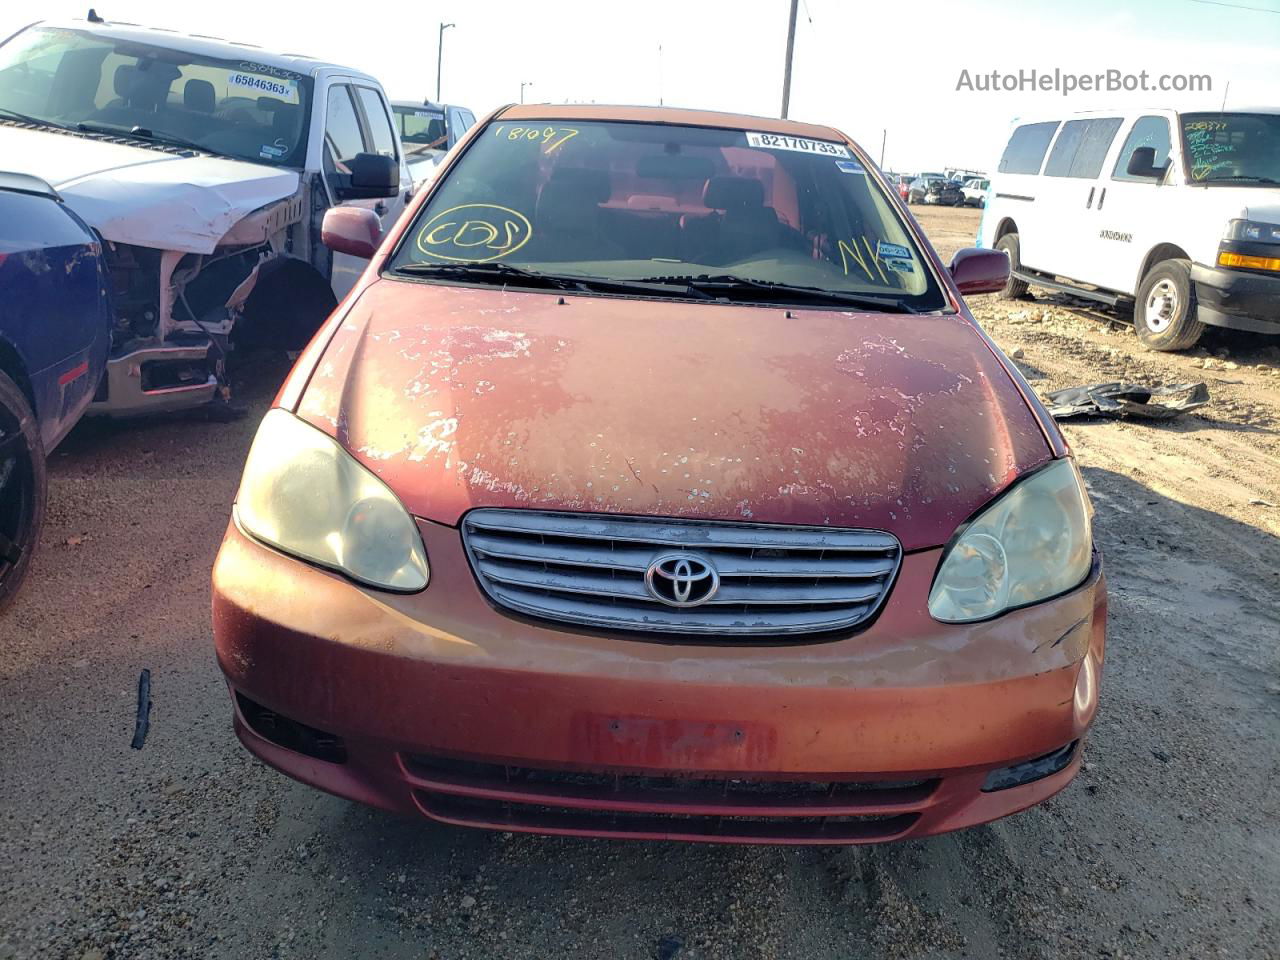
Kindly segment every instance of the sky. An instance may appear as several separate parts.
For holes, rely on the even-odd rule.
[[[1015,116],[1136,106],[1221,107],[1280,102],[1280,0],[1022,0],[916,0],[910,3],[801,0],[796,34],[790,117],[835,126],[851,136],[878,160],[884,143],[884,167],[905,173],[953,167],[989,170],[995,165]],[[326,59],[372,73],[394,99],[435,98],[438,23],[456,24],[444,33],[441,100],[471,107],[478,116],[519,98],[522,81],[528,102],[659,103],[772,116],[779,115],[789,2],[783,0],[648,0],[643,4],[595,0],[449,0],[377,6],[377,15],[362,20],[360,2],[228,0],[213,5],[144,0],[40,0],[40,15],[47,18],[83,18],[91,1],[103,18],[217,36]],[[1101,71],[1208,74],[1211,94],[999,92],[957,90],[961,75],[1032,70],[1090,74]],[[17,1],[0,4],[0,38],[32,19]]]

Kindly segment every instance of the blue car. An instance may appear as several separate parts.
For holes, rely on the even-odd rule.
[[[111,334],[110,290],[99,239],[45,182],[29,176],[0,172],[0,610],[11,601],[26,571],[39,538],[46,495],[45,458],[77,422],[92,399],[105,368]]]

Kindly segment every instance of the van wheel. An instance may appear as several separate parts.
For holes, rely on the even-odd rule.
[[[1190,279],[1190,260],[1167,260],[1158,264],[1147,274],[1138,290],[1134,310],[1134,327],[1139,340],[1148,348],[1161,351],[1176,351],[1188,349],[1196,344],[1204,333],[1205,325],[1196,319],[1197,309],[1194,288]]]
[[[42,526],[46,495],[45,455],[34,414],[21,389],[4,373],[0,371],[0,611],[10,603],[28,569]]]
[[[1018,233],[1008,233],[996,240],[995,249],[1004,251],[1009,258],[1011,274],[1002,291],[998,294],[998,298],[1010,300],[1026,297],[1029,288],[1027,282],[1016,278],[1011,272],[1020,268],[1020,249]]]

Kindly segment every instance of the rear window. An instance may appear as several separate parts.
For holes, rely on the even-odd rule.
[[[844,143],[802,140],[744,130],[638,123],[527,121],[490,123],[474,138],[411,226],[393,260],[393,269],[407,263],[504,263],[547,273],[627,280],[673,275],[719,275],[895,298],[915,308],[942,309],[946,304],[922,253],[881,188]]]
[[[1099,175],[1112,142],[1122,123],[1122,118],[1100,118],[1070,121],[1064,124],[1043,171],[1046,176],[1092,179]]]
[[[1059,125],[1057,121],[1051,121],[1020,126],[1015,129],[1005,150],[998,168],[999,172],[1011,174],[1038,174],[1046,152],[1055,132]]]

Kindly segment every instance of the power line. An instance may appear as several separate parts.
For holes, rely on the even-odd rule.
[[[1222,2],[1222,0],[1191,0],[1191,2],[1242,10],[1280,15],[1280,9],[1256,7],[1226,2]]]

